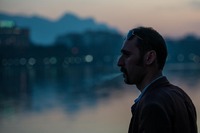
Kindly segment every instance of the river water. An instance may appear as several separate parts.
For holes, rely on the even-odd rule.
[[[125,85],[123,82],[123,77],[119,75],[117,69],[109,69],[100,67],[95,68],[87,67],[79,67],[63,68],[51,67],[39,68],[28,67],[24,68],[5,68],[1,69],[0,82],[0,132],[3,133],[123,133],[128,131],[128,127],[131,116],[130,108],[133,103],[133,100],[140,94],[135,86]],[[196,107],[198,115],[198,125],[200,125],[200,96],[199,98],[200,90],[200,69],[188,70],[167,69],[163,72],[168,78],[170,82],[180,87],[187,92],[193,101]]]

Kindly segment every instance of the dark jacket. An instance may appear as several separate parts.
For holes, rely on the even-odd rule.
[[[132,116],[129,128],[129,133],[197,133],[197,120],[196,111],[194,106],[191,100],[187,94],[181,89],[169,83],[165,76],[164,78],[159,79],[149,86],[147,90],[144,94],[140,101],[136,103],[132,106]]]

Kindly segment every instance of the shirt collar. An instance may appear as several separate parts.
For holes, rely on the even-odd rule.
[[[134,100],[135,103],[139,102],[142,97],[147,90],[149,86],[159,79],[165,76],[159,76],[159,77],[150,82],[147,86],[144,87],[146,88],[144,88],[139,96],[139,97]]]

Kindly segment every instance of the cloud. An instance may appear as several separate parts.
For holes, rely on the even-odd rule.
[[[190,2],[190,4],[192,7],[200,10],[200,1],[194,0]]]

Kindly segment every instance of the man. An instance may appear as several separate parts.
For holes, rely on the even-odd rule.
[[[139,27],[129,31],[122,47],[121,52],[122,54],[118,61],[118,65],[123,73],[125,83],[130,84],[135,84],[141,92],[140,96],[135,100],[135,103],[132,107],[132,116],[129,127],[129,133],[197,133],[197,128],[196,111],[194,106],[191,100],[187,94],[183,90],[178,87],[171,84],[169,82],[162,74],[163,67],[164,67],[167,55],[167,50],[165,42],[162,36],[156,31],[153,28]]]

